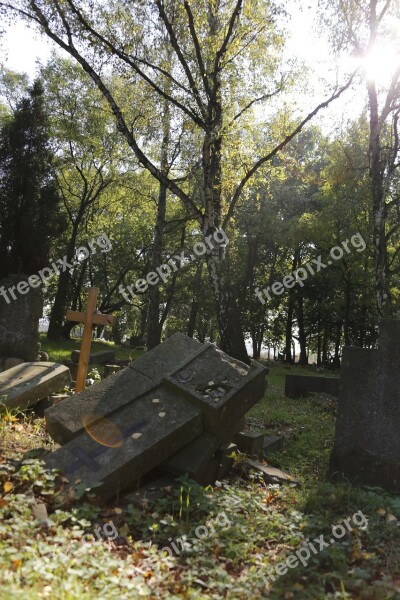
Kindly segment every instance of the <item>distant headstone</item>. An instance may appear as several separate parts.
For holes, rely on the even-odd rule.
[[[216,450],[231,441],[244,415],[264,394],[266,369],[256,363],[248,366],[227,356],[212,344],[203,344],[178,333],[162,344],[138,358],[125,369],[108,377],[91,388],[66,400],[45,412],[48,430],[57,442],[65,445],[46,459],[47,466],[61,469],[73,484],[77,479],[87,487],[99,484],[96,489],[106,500],[127,487],[132,487],[137,480],[157,466],[176,475],[187,473],[201,483],[211,483],[219,473],[220,461]]]
[[[302,375],[286,375],[285,380],[285,396],[293,398],[296,398],[309,395],[311,393],[325,393],[337,397],[339,393],[339,378],[333,377],[304,376]]]
[[[27,277],[22,275],[11,275],[6,279],[0,280],[0,288],[4,287],[6,291],[13,288],[15,300],[9,292],[7,293],[8,303],[3,296],[0,299],[0,356],[21,358],[24,361],[29,362],[37,360],[40,347],[39,340],[39,320],[42,315],[43,307],[43,302],[41,288],[32,288],[26,283],[28,289],[28,293],[20,294],[16,288],[19,283],[27,279]]]
[[[102,351],[95,353],[91,353],[89,356],[88,364],[102,364],[111,363],[116,360],[116,354],[114,350],[105,350],[107,351]],[[71,353],[71,361],[75,363],[79,363],[81,351],[79,350],[73,350]]]
[[[373,486],[380,486],[392,492],[400,493],[400,345],[400,320],[381,320],[378,348],[373,350],[354,347],[345,347],[343,353],[334,448],[331,454],[329,470],[333,478],[345,477],[352,481]]]
[[[104,367],[104,377],[107,377],[121,370],[121,366],[116,364],[106,364]]]
[[[9,409],[15,409],[17,408],[22,410],[34,405],[54,392],[57,392],[70,382],[70,373],[68,368],[61,364],[46,362],[36,362],[32,363],[23,363],[5,371],[0,374],[0,391],[1,403]]]

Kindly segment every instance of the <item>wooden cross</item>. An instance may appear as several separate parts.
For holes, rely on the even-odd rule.
[[[117,319],[115,316],[102,314],[96,311],[96,305],[99,288],[89,288],[88,293],[87,307],[85,312],[68,310],[66,316],[66,320],[79,323],[83,323],[84,326],[82,338],[79,362],[77,371],[76,386],[75,390],[77,393],[83,391],[85,387],[89,361],[92,337],[92,329],[94,325],[115,325]]]

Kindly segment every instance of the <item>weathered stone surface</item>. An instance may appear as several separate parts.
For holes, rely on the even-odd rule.
[[[265,436],[264,438],[263,451],[263,455],[267,456],[284,448],[284,436]]]
[[[339,378],[333,377],[324,377],[295,375],[286,375],[285,380],[285,396],[295,398],[306,396],[311,393],[318,392],[326,393],[336,397],[339,395]]]
[[[70,383],[70,373],[68,368],[63,365],[55,363],[43,362],[36,362],[32,363],[24,363],[0,373],[0,396],[4,397],[2,401],[8,409],[14,408],[25,409],[35,404],[46,397],[53,392],[57,392],[66,385]]]
[[[243,363],[229,357],[212,345],[207,345],[205,350],[172,375],[165,380],[167,385],[178,394],[182,395],[197,406],[201,407],[204,416],[205,430],[220,437],[227,433],[222,443],[231,441],[233,432],[237,430],[237,423],[254,404],[258,402],[265,392],[265,375],[268,371],[261,365],[252,361],[250,368]]]
[[[177,362],[189,360],[200,351],[204,351],[205,346],[181,334],[177,333],[168,339],[164,343],[130,363],[128,367],[106,378],[97,384],[63,402],[61,407],[52,407],[46,411],[46,423],[48,431],[58,443],[64,444],[76,437],[84,429],[83,416],[91,412],[104,417],[130,403],[153,388],[157,387],[165,376],[169,374]]]
[[[345,347],[343,353],[340,388],[334,447],[331,455],[329,471],[332,477],[345,477],[351,481],[374,486],[381,486],[392,492],[400,493],[400,372],[397,366],[400,360],[399,340],[400,336],[400,320],[383,320],[381,323],[378,349],[371,350],[352,347]]]
[[[70,361],[67,361],[63,363],[69,368],[71,375],[72,380],[75,381],[76,381],[77,374],[78,368],[78,363],[74,363]]]
[[[300,481],[294,477],[289,474],[274,467],[265,464],[258,461],[247,459],[246,464],[250,467],[258,471],[262,474],[264,479],[266,483],[275,484],[280,484],[289,483],[299,485]]]
[[[264,434],[259,432],[251,431],[241,431],[235,435],[234,440],[238,447],[239,451],[247,454],[251,456],[257,456],[261,455],[263,451],[264,441]]]
[[[110,376],[98,383],[89,387],[83,392],[70,397],[61,404],[50,408],[45,412],[46,428],[55,441],[62,445],[72,440],[84,430],[84,417],[89,414],[95,414],[99,417],[106,417],[115,411],[132,402],[142,394],[158,386],[150,378],[128,368]]]
[[[209,484],[215,480],[219,467],[219,461],[214,456],[219,444],[219,439],[215,436],[208,433],[203,434],[181,449],[178,453],[174,455],[162,464],[162,469],[171,474],[176,475],[187,474],[194,480],[203,485]]]
[[[8,291],[7,295],[10,303],[7,303],[5,298],[0,298],[0,356],[16,357],[26,361],[34,361],[38,358],[38,354],[40,346],[38,329],[40,316],[42,316],[43,306],[42,292],[40,287],[36,288],[29,287],[29,291],[25,294],[21,294],[15,289],[19,282],[27,280],[27,276],[19,275],[11,275],[6,279],[0,280],[0,286],[4,286],[6,290],[14,286],[15,301]]]
[[[105,500],[117,495],[121,491],[134,485],[141,477],[202,433],[202,418],[200,410],[162,388],[156,389],[110,415],[108,419],[88,414],[86,418],[86,431],[58,450],[49,455],[45,460],[47,467],[60,469],[73,485],[75,481],[83,481],[86,487],[96,486],[96,492]]]
[[[105,364],[116,360],[116,354],[114,350],[106,350],[108,351],[103,351],[95,353],[90,353],[89,360],[88,364]],[[75,363],[79,363],[80,355],[80,350],[75,350],[71,352],[71,361]]]
[[[65,471],[72,450],[79,444],[78,459],[73,475],[89,487],[95,480],[86,466],[105,453],[104,446],[112,446],[107,461],[97,466],[97,479],[103,482],[100,489],[103,496],[111,498],[113,486],[130,486],[142,475],[159,465],[176,475],[187,474],[201,484],[214,482],[220,466],[220,460],[214,455],[218,448],[231,441],[243,416],[264,394],[266,369],[254,362],[251,367],[230,358],[210,344],[204,345],[181,334],[176,334],[164,343],[142,356],[124,370],[112,375],[84,392],[64,401],[60,406],[48,409],[46,413],[47,426],[54,439],[65,446],[50,461]],[[136,454],[137,445],[127,447],[127,452],[118,449],[126,447],[126,428],[134,425],[149,412],[148,405],[160,411],[149,414],[146,432],[140,431],[148,446]],[[194,411],[195,419],[179,422]],[[168,421],[171,428],[166,429],[158,423]],[[114,450],[121,455],[117,461],[113,459]],[[150,441],[150,427],[154,428],[152,445]],[[124,472],[129,475],[127,481],[121,479]],[[99,452],[95,443],[104,447]]]

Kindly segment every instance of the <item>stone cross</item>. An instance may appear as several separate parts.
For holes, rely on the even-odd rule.
[[[97,298],[99,290],[98,288],[89,288],[88,293],[87,307],[85,312],[68,310],[66,316],[66,320],[79,323],[83,323],[84,328],[82,338],[80,355],[77,373],[76,384],[75,390],[77,393],[83,391],[85,387],[89,361],[92,337],[92,329],[94,325],[109,325],[113,326],[116,322],[117,318],[115,316],[98,313],[96,309]]]

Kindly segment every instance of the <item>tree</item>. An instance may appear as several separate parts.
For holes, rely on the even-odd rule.
[[[243,138],[247,113],[257,105],[276,95],[283,87],[283,77],[279,70],[279,55],[282,39],[277,32],[278,8],[268,0],[257,3],[234,0],[224,3],[199,0],[181,2],[157,0],[147,3],[127,3],[116,1],[96,6],[96,12],[85,2],[71,0],[61,3],[56,0],[36,1],[19,0],[13,5],[0,1],[5,11],[14,11],[39,25],[42,31],[76,60],[95,83],[106,99],[115,117],[118,129],[143,167],[183,203],[187,211],[197,222],[203,237],[230,225],[237,203],[242,197],[252,177],[280,151],[319,112],[351,85],[352,77],[271,147],[260,149],[261,155],[254,161],[254,148],[238,154],[236,141]],[[197,140],[197,155],[185,173],[184,182],[198,164],[200,168],[200,194],[195,195],[171,173],[167,175],[151,159],[140,143],[141,134],[124,110],[124,106],[107,83],[107,73],[112,69],[135,85],[146,86],[169,103],[177,118],[190,122]],[[243,360],[248,361],[237,303],[221,247],[218,251],[208,251],[206,257],[208,271],[216,306],[221,346],[226,352]],[[170,70],[154,51],[167,37],[174,57]],[[167,85],[159,86],[155,75],[163,77]],[[239,72],[246,73],[245,77],[238,77]]]
[[[54,56],[41,71],[46,91],[46,103],[50,119],[52,142],[58,159],[54,166],[55,180],[63,202],[65,214],[68,221],[67,240],[60,240],[59,251],[64,254],[69,264],[75,262],[78,239],[98,210],[101,197],[111,184],[116,176],[117,153],[113,128],[113,122],[103,105],[103,98],[87,78],[81,68],[70,60]],[[63,270],[58,277],[57,288],[51,310],[48,334],[49,339],[68,338],[73,324],[64,322],[66,307],[73,304],[80,292],[76,285],[82,278],[77,277],[80,268],[76,268],[72,274],[69,270]],[[83,269],[88,265],[84,262]]]
[[[390,289],[390,281],[396,271],[391,270],[388,255],[388,243],[391,236],[397,233],[400,227],[399,223],[393,228],[387,228],[389,211],[399,207],[400,197],[398,190],[392,196],[394,175],[400,164],[399,154],[400,148],[399,138],[400,98],[400,63],[394,68],[389,81],[384,83],[379,89],[377,81],[377,72],[371,73],[367,71],[384,38],[398,44],[398,33],[390,30],[390,18],[400,19],[400,6],[396,0],[370,0],[362,2],[358,0],[339,0],[335,2],[329,1],[328,12],[334,11],[334,15],[328,22],[334,34],[334,45],[337,51],[350,51],[364,68],[365,82],[368,98],[369,122],[369,176],[373,210],[373,234],[375,254],[376,301],[380,316],[387,316],[392,312]]]
[[[65,224],[59,209],[60,199],[52,173],[52,165],[54,157],[49,147],[48,119],[44,109],[43,86],[37,80],[29,90],[29,95],[18,102],[12,117],[3,126],[0,133],[0,251],[2,258],[0,269],[0,276],[4,277],[10,274],[35,274],[41,269],[48,266],[52,240],[60,234]]]

